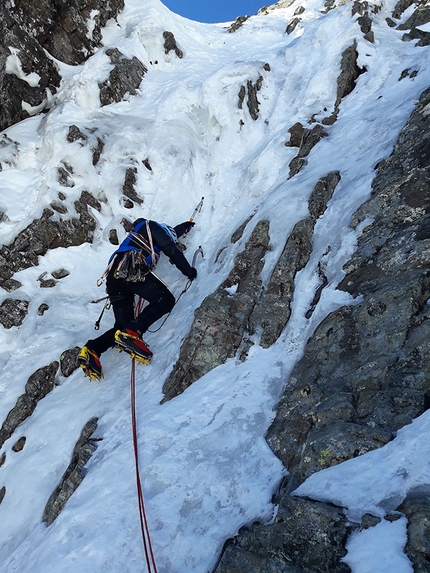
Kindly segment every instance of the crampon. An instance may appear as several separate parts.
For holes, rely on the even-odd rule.
[[[83,369],[85,376],[88,376],[90,379],[99,380],[103,377],[102,369],[99,355],[95,351],[91,350],[85,345],[81,350],[79,354],[77,359],[79,367]]]
[[[136,332],[126,329],[123,331],[117,330],[115,334],[115,347],[120,351],[124,351],[141,363],[148,364],[150,363],[153,355],[146,342]]]

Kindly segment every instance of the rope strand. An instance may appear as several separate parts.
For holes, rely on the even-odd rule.
[[[136,483],[138,499],[140,525],[148,573],[157,573],[157,570],[149,531],[144,502],[143,491],[141,482],[139,466],[139,458],[136,415],[136,395],[135,372],[135,359],[132,358],[130,381],[131,407],[133,447],[134,449],[135,465]],[[135,317],[141,312],[143,305],[143,299],[139,297],[135,305]]]
[[[136,414],[135,385],[135,360],[133,357],[132,361],[130,381],[131,383],[131,402],[133,443],[135,460],[136,483],[138,498],[140,525],[148,573],[157,573],[157,569],[153,552],[145,508],[139,468],[139,458],[137,432]]]

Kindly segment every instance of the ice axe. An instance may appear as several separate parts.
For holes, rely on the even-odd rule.
[[[194,210],[192,215],[190,218],[190,222],[193,222],[196,214],[201,212],[203,206],[204,198],[203,196],[201,199],[201,200]]]
[[[203,250],[201,246],[199,246],[197,250],[195,252],[193,256],[192,263],[191,267],[195,267],[195,265],[197,258],[197,257],[200,253],[203,259],[204,258],[204,254]]]
[[[190,219],[190,223],[191,221],[192,223],[196,214],[201,212],[203,206],[204,198],[202,196],[201,200],[194,210],[194,211]],[[193,256],[192,263],[191,267],[195,267],[196,260],[198,255],[201,254],[202,258],[204,258],[204,254],[203,250],[201,246],[199,246],[197,250],[195,252]]]

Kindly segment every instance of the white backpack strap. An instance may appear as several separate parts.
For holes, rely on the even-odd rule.
[[[153,241],[152,236],[149,225],[149,221],[147,219],[146,221],[146,228],[150,246],[151,252],[152,265],[155,265],[157,261],[156,256],[153,245]]]
[[[117,255],[115,254],[109,264],[106,268],[102,276],[96,281],[97,286],[101,286],[104,282],[106,280],[107,276],[113,265]]]

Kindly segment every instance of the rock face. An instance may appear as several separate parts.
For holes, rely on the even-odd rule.
[[[406,547],[406,551],[410,559],[414,565],[414,573],[427,573],[430,569],[429,565],[430,557],[430,503],[428,497],[417,495],[406,499],[397,510],[404,513],[408,520],[408,541]]]
[[[280,509],[273,525],[253,527],[240,533],[226,549],[216,569],[216,573],[232,573],[238,571],[349,571],[341,562],[342,550],[337,550],[318,564],[307,562],[306,546],[298,547],[315,525],[320,504],[307,500],[305,532],[294,520],[298,510],[290,495],[291,490],[315,471],[334,465],[383,445],[392,439],[394,432],[422,413],[429,406],[430,378],[430,272],[428,268],[430,253],[430,117],[427,111],[430,101],[430,89],[423,93],[417,106],[401,133],[392,155],[378,164],[371,199],[359,208],[352,220],[353,226],[366,219],[372,221],[360,237],[357,250],[345,269],[347,274],[339,287],[362,299],[358,305],[342,308],[331,314],[322,322],[308,342],[305,353],[293,371],[267,436],[268,443],[290,472],[280,493]],[[397,509],[409,517],[407,553],[416,571],[427,571],[429,550],[426,538],[428,515],[428,499],[422,504],[411,498]],[[339,531],[339,521],[333,517],[318,524],[329,538]],[[292,548],[286,541],[292,527],[296,544]],[[288,510],[289,527],[285,526],[285,506]],[[287,530],[280,536],[283,526]]]
[[[17,427],[34,412],[38,402],[44,398],[47,394],[53,390],[59,363],[56,361],[49,365],[39,369],[31,375],[26,384],[25,389],[25,393],[18,397],[16,404],[8,414],[0,429],[0,449],[6,440],[11,437]]]
[[[217,573],[252,571],[296,573],[345,573],[350,570],[342,561],[350,528],[341,509],[290,495],[313,472],[339,463],[390,442],[395,431],[423,412],[430,404],[430,305],[430,272],[428,268],[430,241],[430,113],[430,90],[425,92],[400,136],[392,155],[378,165],[371,199],[358,210],[351,223],[352,227],[369,220],[340,287],[362,302],[333,312],[319,325],[289,380],[266,440],[291,473],[280,486],[277,515],[272,525],[255,524],[241,530],[236,538],[227,542],[216,568]],[[335,170],[319,180],[309,198],[309,216],[296,224],[265,287],[258,277],[264,265],[264,256],[271,247],[269,221],[249,219],[231,238],[232,244],[250,231],[228,279],[197,309],[191,332],[164,387],[164,401],[175,397],[202,375],[231,357],[244,358],[258,332],[263,348],[273,345],[289,320],[296,275],[310,258],[315,221],[323,214],[341,176]],[[80,64],[100,46],[102,27],[123,9],[123,0],[39,0],[4,0],[0,8],[0,131],[26,117],[49,110],[61,81],[57,60],[72,65]],[[74,205],[76,213],[69,213],[64,193],[0,252],[0,287],[10,292],[21,286],[13,277],[15,272],[38,264],[38,258],[50,249],[78,245],[92,239],[96,224],[87,206],[101,211],[99,200],[84,190]],[[356,42],[339,54],[340,69],[334,105],[317,126],[311,117],[308,126],[296,122],[289,130],[290,138],[285,145],[299,149],[290,164],[290,178],[303,168],[312,149],[327,133],[323,126],[335,123],[343,99],[354,90],[359,76],[367,70],[359,67]],[[91,419],[84,427],[74,449],[71,462],[44,509],[43,521],[52,523],[85,475],[85,465],[95,449],[97,419]],[[0,448],[55,386],[59,364],[54,362],[34,372],[0,428]],[[104,52],[112,65],[108,78],[99,85],[101,106],[127,99],[139,90],[147,69],[137,58],[128,59],[117,48]],[[409,497],[397,509],[408,517],[408,554],[417,572],[429,571],[429,498]],[[417,28],[430,21],[430,7],[407,0],[400,0],[387,24],[405,32],[402,39],[424,47],[430,43],[430,33]],[[237,104],[256,122],[261,120],[259,96],[271,67],[267,63],[240,87]],[[105,144],[96,131],[71,125],[66,140],[90,147],[94,166],[99,162]],[[20,327],[27,313],[28,301],[6,298],[0,308],[0,323],[6,328]],[[373,44],[372,16],[380,8],[357,0],[351,11],[365,40]],[[135,189],[138,174],[133,166],[126,170],[123,189],[125,207],[143,203]],[[59,183],[68,190],[76,186],[73,168],[65,159],[56,166]],[[165,54],[172,58],[186,57],[171,31],[163,32]],[[76,368],[77,347],[65,351],[61,357],[61,374],[67,378]],[[1,162],[8,163],[18,144],[4,134],[0,137]],[[291,35],[299,29],[303,7],[298,7],[284,33]],[[61,268],[49,278],[39,277],[40,287],[51,288],[65,275]],[[275,6],[263,8],[261,14],[292,5],[294,0],[280,0]],[[327,280],[321,270],[321,285],[308,312],[310,317]],[[416,10],[401,24],[395,23],[414,3]],[[235,33],[248,19],[242,16],[228,29]],[[15,453],[25,446],[25,436],[15,436]],[[372,527],[378,520],[367,515],[360,526]],[[413,77],[417,70],[404,70],[400,78]],[[110,235],[111,244],[119,244],[114,229]],[[0,504],[7,493],[6,486],[0,487]],[[334,8],[335,0],[326,0],[326,10]],[[37,311],[41,315],[50,309],[45,303]],[[123,218],[124,227],[130,231],[130,222]],[[143,164],[152,171],[148,158]],[[7,457],[1,454],[0,468]],[[7,216],[0,212],[0,223]]]
[[[95,48],[100,47],[102,38],[101,31],[109,19],[115,18],[124,6],[123,0],[111,0],[108,5],[100,0],[45,0],[35,3],[24,0],[5,0],[4,5],[5,12],[9,15],[8,22],[19,24],[26,34],[34,39],[55,58],[71,65],[79,64],[85,61]]]
[[[339,560],[346,555],[345,543],[350,531],[342,510],[325,504],[291,497],[290,492],[294,482],[290,482],[281,488],[278,512],[275,525],[269,527],[255,524],[253,528],[241,530],[237,538],[227,544],[214,572],[215,573],[264,572],[277,573],[348,573],[351,569]]]
[[[85,425],[73,450],[71,462],[62,477],[59,484],[50,497],[46,505],[43,513],[42,520],[48,526],[52,524],[58,516],[73,493],[82,482],[86,474],[86,470],[85,466],[97,448],[96,441],[92,436],[98,426],[98,418],[91,418]]]
[[[82,196],[76,207],[80,213],[79,218],[66,219],[62,221],[53,220],[54,211],[50,209],[45,209],[41,218],[33,222],[19,234],[11,245],[3,245],[0,251],[0,286],[6,290],[11,291],[20,286],[12,277],[15,272],[29,267],[38,265],[38,256],[44,254],[50,249],[78,245],[84,242],[91,242],[96,223],[94,219],[88,212],[89,199]]]
[[[0,322],[7,330],[15,326],[20,326],[25,318],[27,314],[28,310],[29,302],[24,300],[16,300],[8,298],[0,305]]]
[[[270,278],[266,290],[262,292],[262,284],[259,277],[264,265],[263,257],[270,247],[269,225],[268,221],[259,221],[254,228],[243,252],[237,256],[234,267],[229,276],[212,295],[208,296],[196,311],[194,321],[189,334],[182,346],[179,359],[163,387],[165,402],[184,391],[189,385],[212,369],[234,356],[244,357],[250,346],[249,337],[261,329],[261,345],[267,348],[276,341],[289,319],[295,274],[305,266],[310,257],[313,229],[316,221],[323,213],[340,179],[339,173],[333,172],[318,181],[309,199],[310,217],[298,222],[287,241],[279,260]],[[244,230],[243,226],[232,238],[232,242],[237,242]]]
[[[63,352],[60,358],[60,370],[62,375],[67,378],[79,367],[77,359],[80,351],[80,347],[76,346],[76,347],[67,350]]]
[[[123,0],[112,0],[107,4],[101,0],[42,0],[38,2],[30,2],[26,0],[5,0],[0,7],[0,101],[2,112],[0,119],[0,131],[26,117],[49,107],[52,96],[56,92],[61,80],[58,68],[53,58],[71,65],[82,64],[101,44],[101,30],[110,18],[115,18],[123,8]]]
[[[211,295],[207,297],[196,313],[192,329],[181,349],[181,356],[164,386],[165,401],[181,393],[192,383],[213,368],[223,363],[235,354],[242,342],[243,334],[247,327],[247,322],[261,288],[261,281],[257,278],[263,267],[262,259],[269,247],[269,225],[267,221],[259,221],[255,227],[244,251],[237,257],[236,264],[226,281]],[[234,293],[226,289],[235,289]]]
[[[148,70],[135,56],[130,60],[123,55],[118,49],[106,50],[106,55],[109,56],[111,62],[114,66],[109,75],[109,78],[104,83],[99,85],[100,93],[100,101],[102,106],[108,105],[112,103],[122,101],[127,94],[134,95],[139,87],[143,77]]]

